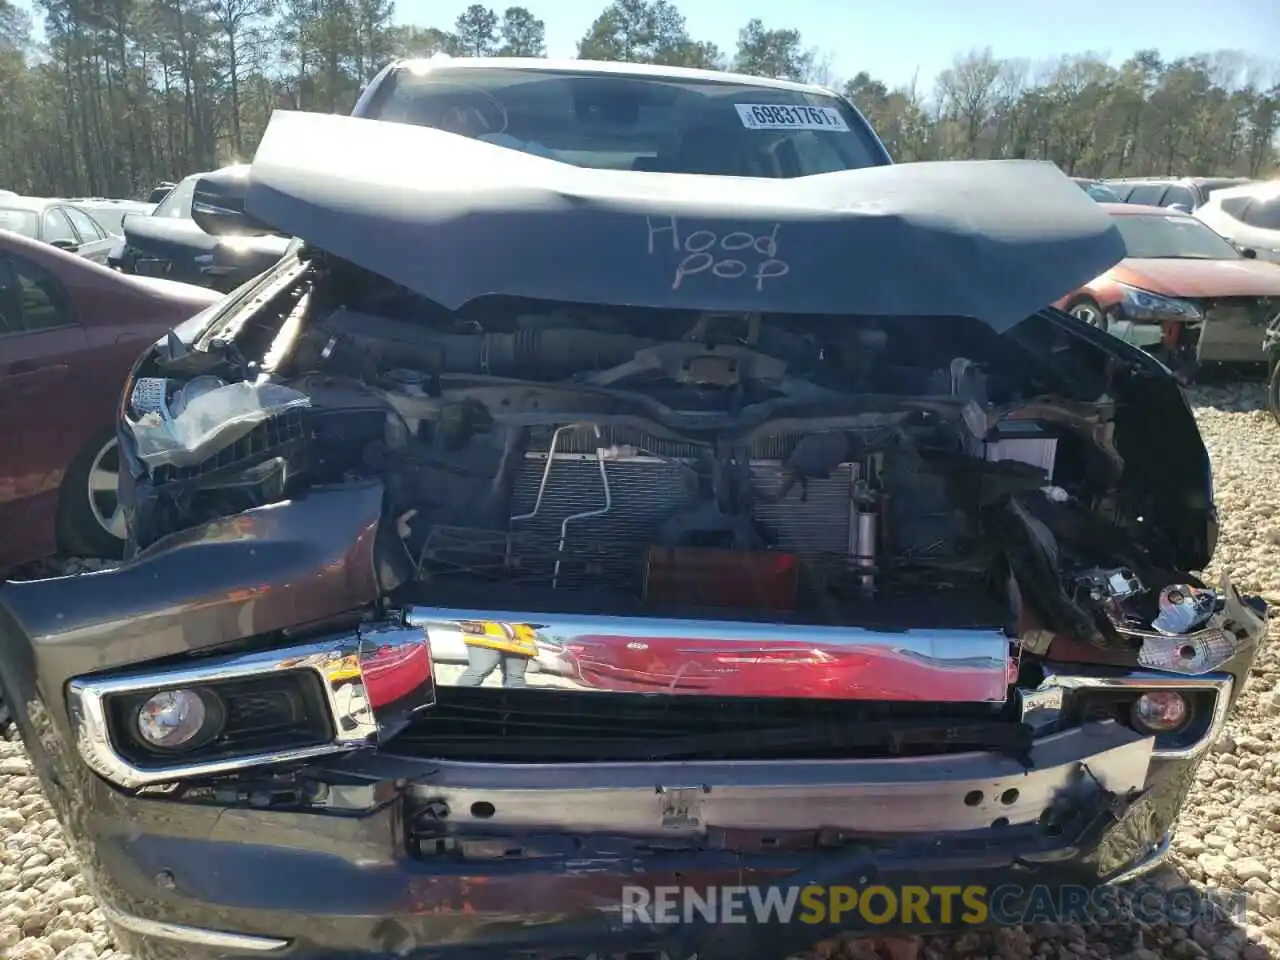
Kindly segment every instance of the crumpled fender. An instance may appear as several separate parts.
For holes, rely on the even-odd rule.
[[[176,655],[199,653],[286,628],[295,629],[365,607],[398,582],[398,571],[379,555],[384,489],[377,481],[317,489],[297,499],[250,510],[175,533],[160,540],[118,568],[75,576],[4,584],[0,589],[0,660],[27,667],[8,679],[15,688],[34,683],[45,702],[61,704],[65,682],[78,676]],[[31,690],[13,691],[25,699]]]

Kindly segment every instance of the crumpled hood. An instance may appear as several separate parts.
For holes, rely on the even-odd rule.
[[[1052,164],[1024,160],[902,164],[785,180],[734,178],[586,169],[424,127],[347,117],[276,111],[254,158],[245,200],[246,212],[267,225],[384,276],[452,310],[485,294],[596,304],[713,311],[975,317],[1002,331],[1115,265],[1124,255],[1124,244],[1105,212]]]
[[[1111,271],[1113,279],[1156,293],[1180,297],[1201,298],[1240,296],[1280,296],[1280,266],[1274,263],[1244,260],[1147,259],[1136,258],[1125,260]]]

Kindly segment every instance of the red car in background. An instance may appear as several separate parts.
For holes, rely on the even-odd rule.
[[[0,229],[0,532],[0,578],[6,569],[58,553],[98,557],[118,556],[123,544],[123,522],[116,505],[117,454],[114,422],[122,384],[139,351],[175,326],[221,298],[220,294],[200,287],[121,274],[81,257]]]
[[[1262,347],[1267,326],[1280,316],[1280,265],[1256,259],[1254,252],[1243,252],[1192,215],[1169,208],[1132,204],[1102,203],[1125,242],[1128,256],[1110,269],[1054,304],[1088,323],[1160,355],[1171,366],[1188,374],[1201,363],[1262,363],[1266,358]]]

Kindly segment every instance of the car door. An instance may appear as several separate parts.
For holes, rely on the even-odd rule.
[[[86,336],[76,317],[69,292],[51,273],[23,257],[0,250],[0,452],[0,546],[0,567],[37,556],[52,549],[58,494],[63,474],[83,442],[84,423],[91,422],[76,396],[77,371],[88,357]]]
[[[122,261],[139,275],[165,278],[190,283],[202,283],[201,269],[205,261],[199,259],[213,253],[218,238],[204,232],[191,218],[191,205],[197,176],[185,178],[149,216],[129,216],[124,223],[126,247]]]
[[[60,207],[62,212],[70,221],[79,239],[80,243],[77,253],[81,256],[94,262],[105,265],[109,254],[115,242],[108,234],[89,214],[71,205]]]

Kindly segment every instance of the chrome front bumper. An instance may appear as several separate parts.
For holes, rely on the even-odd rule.
[[[460,637],[459,624],[480,624],[489,638],[510,629],[515,646],[533,637],[538,649],[581,674],[584,651],[592,658],[595,685],[584,687],[592,697],[632,691],[637,662],[678,675],[673,682],[646,689],[652,695],[755,696],[762,677],[789,674],[811,688],[814,700],[848,700],[988,704],[994,712],[1013,690],[1020,702],[1022,720],[1037,737],[1033,784],[1014,763],[982,753],[910,759],[683,766],[666,787],[697,807],[736,802],[731,790],[744,785],[784,806],[799,788],[812,803],[811,787],[833,780],[832,811],[851,800],[883,799],[890,818],[901,817],[903,830],[926,829],[932,809],[912,783],[944,784],[950,795],[979,794],[983,799],[958,815],[975,826],[1031,808],[1063,784],[1066,772],[1052,770],[1088,759],[1095,772],[1121,747],[1126,771],[1145,740],[1118,724],[1104,737],[1088,728],[1061,730],[1065,698],[1082,689],[1200,691],[1214,696],[1212,718],[1196,739],[1173,750],[1143,747],[1155,759],[1192,759],[1217,738],[1230,706],[1233,680],[1228,674],[1185,675],[1079,667],[1047,668],[1046,680],[1034,691],[1013,687],[1005,638],[976,631],[906,631],[901,633],[683,621],[593,618],[479,621],[480,612],[414,610],[397,622],[370,624],[353,631],[299,645],[124,674],[82,677],[69,684],[69,714],[79,754],[91,770],[120,787],[135,788],[302,761],[353,751],[395,755],[395,737],[410,724],[428,724],[440,688],[454,683],[432,656],[438,641]],[[105,703],[116,694],[215,684],[233,678],[267,676],[286,670],[313,670],[320,678],[333,736],[305,747],[184,762],[180,755],[168,763],[144,767],[126,760],[114,743]],[[587,778],[603,823],[644,825],[654,814],[652,768],[622,764],[536,765],[435,762],[433,786],[452,791],[445,801],[468,806],[483,799],[468,791],[492,789],[490,775],[499,768],[518,802],[504,802],[501,818],[572,807],[581,816],[580,800],[555,793]],[[584,690],[581,684],[547,683],[553,690]],[[989,807],[993,794],[1021,798]],[[766,779],[749,784],[743,778],[751,768]],[[713,799],[701,789],[719,788]],[[540,781],[554,769],[556,780]]]

